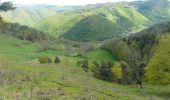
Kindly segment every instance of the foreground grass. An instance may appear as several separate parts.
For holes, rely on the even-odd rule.
[[[37,48],[36,44],[27,42],[26,41],[22,41],[16,38],[4,35],[1,35],[0,38],[0,95],[0,100],[59,100],[170,100],[170,87],[144,85],[144,89],[135,88],[134,86],[124,86],[95,79],[90,71],[86,74],[80,67],[76,67],[76,62],[82,58],[76,57],[70,57],[64,56],[63,52],[54,50],[48,50],[41,52],[37,52]],[[95,60],[99,61],[104,59],[109,60],[115,61],[114,57],[108,52],[104,50],[100,49],[98,50],[93,50],[89,51],[86,55],[89,61],[90,67],[93,61]],[[61,64],[44,64],[46,65],[39,64],[38,59],[41,56],[49,56],[54,60],[54,56],[59,56],[61,60]]]
[[[0,85],[1,83],[0,90],[0,99],[5,100],[31,100],[29,99],[36,100],[90,100],[170,100],[170,87],[156,86],[145,85],[143,89],[136,88],[133,86],[125,86],[99,80],[96,79],[92,77],[92,73],[90,72],[86,73],[81,69],[83,68],[67,66],[52,64],[45,64],[45,65],[34,63],[19,63],[5,62],[0,64]]]

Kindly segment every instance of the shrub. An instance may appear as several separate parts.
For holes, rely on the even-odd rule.
[[[112,72],[114,76],[114,80],[118,82],[121,80],[122,76],[122,71],[121,64],[118,62],[116,62],[112,68]]]
[[[79,59],[76,63],[76,64],[79,68],[82,64],[82,61],[80,60]]]
[[[112,69],[111,70],[112,66],[112,62],[108,61],[102,61],[99,63],[95,61],[92,63],[96,66],[93,70],[94,76],[97,78],[107,81],[112,81],[113,80],[113,76]]]
[[[78,66],[82,67],[85,72],[89,71],[88,70],[89,64],[87,59],[82,59],[84,60],[78,60],[76,64]]]
[[[88,68],[89,64],[87,59],[83,59],[82,64],[83,69],[86,73],[88,70]]]
[[[132,70],[130,66],[128,65],[129,64],[123,61],[120,63],[120,64],[122,68],[122,76],[121,83],[125,85],[128,84],[132,84]]]
[[[55,57],[54,63],[60,63],[62,61],[58,58],[60,57]]]
[[[51,58],[44,56],[45,57],[40,57],[39,60],[40,63],[43,64],[48,63],[52,63],[52,62]]]

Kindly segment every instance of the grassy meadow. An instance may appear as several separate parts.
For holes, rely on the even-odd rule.
[[[93,77],[93,73],[89,70],[88,73],[84,72],[82,68],[76,65],[77,60],[80,60],[80,57],[76,56],[65,56],[63,51],[48,50],[41,52],[37,52],[38,48],[36,43],[34,44],[24,41],[18,39],[10,36],[4,35],[0,35],[0,69],[1,67],[0,74],[0,99],[5,100],[169,100],[170,96],[169,92],[170,88],[169,86],[155,86],[144,84],[144,89],[137,88],[133,85],[121,85],[116,83],[103,81]],[[102,60],[110,60],[114,62],[116,61],[114,57],[108,52],[102,49],[95,50],[90,50],[85,53],[89,62],[90,68],[93,66],[92,63],[95,60],[99,61]],[[40,64],[37,59],[42,56],[50,56],[53,60],[55,56],[59,56],[61,60],[61,64]]]
[[[107,82],[99,80],[93,77],[92,73],[90,71],[87,73],[82,70],[82,68],[74,66],[68,66],[70,65],[65,66],[61,64],[50,64],[26,63],[22,62],[18,63],[10,62],[1,62],[0,67],[1,67],[0,76],[0,82],[1,84],[0,89],[0,99],[5,100],[61,100],[115,100],[169,100],[170,96],[169,92],[170,88],[170,87],[166,86],[154,86],[145,84],[143,89],[137,88],[133,85],[130,86],[126,85],[125,86],[111,82]]]
[[[16,5],[17,8],[13,7],[12,2],[6,3],[0,3],[0,100],[170,100],[170,21],[170,2],[166,0],[144,0],[144,1],[105,3],[82,6],[65,6],[43,5]],[[5,12],[12,9],[13,11]]]

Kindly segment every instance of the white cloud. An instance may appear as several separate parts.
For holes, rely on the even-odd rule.
[[[61,5],[81,5],[90,4],[101,3],[110,2],[125,1],[135,1],[133,0],[1,0],[2,2],[7,1],[12,1],[16,4],[46,4]]]

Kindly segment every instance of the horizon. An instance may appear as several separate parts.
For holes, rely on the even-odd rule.
[[[13,2],[14,4],[25,5],[52,5],[67,6],[81,6],[91,4],[105,3],[110,2],[120,2],[124,1],[127,2],[138,1],[142,1],[140,0],[61,0],[63,1],[59,0],[42,0],[44,1],[40,0],[33,0],[35,1],[29,0],[1,0],[1,2]]]

